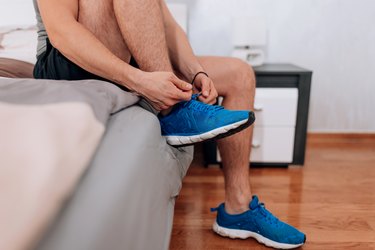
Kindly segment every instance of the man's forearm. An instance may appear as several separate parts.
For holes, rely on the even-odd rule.
[[[173,36],[167,35],[167,39],[169,47],[169,52],[172,63],[178,70],[180,72],[187,78],[187,80],[191,81],[196,73],[204,70],[200,64],[197,58],[194,54],[186,35],[182,29],[178,26]],[[167,33],[172,34],[167,31]]]
[[[182,73],[187,80],[191,81],[195,74],[200,71],[204,71],[197,58],[194,54],[187,37],[185,33],[181,27],[177,23],[172,16],[167,7],[167,6],[163,0],[162,9],[164,16],[166,33],[166,37],[171,61],[175,69]]]

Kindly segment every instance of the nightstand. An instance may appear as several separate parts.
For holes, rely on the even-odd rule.
[[[249,161],[252,166],[273,166],[286,167],[290,164],[299,165],[304,165],[309,105],[312,72],[297,66],[290,64],[264,64],[266,65],[254,68],[257,82],[257,87],[254,108],[256,119],[254,126],[254,134],[252,144],[252,153]],[[203,146],[205,161],[205,165],[220,163],[220,156],[215,142],[206,142]]]

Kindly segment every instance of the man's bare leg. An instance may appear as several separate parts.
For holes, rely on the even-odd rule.
[[[125,0],[115,0],[111,1],[101,0],[80,0],[80,8],[79,21],[107,46],[114,54],[125,61],[129,62],[130,56],[134,56],[141,69],[147,71],[172,71],[172,67],[169,59],[161,10],[157,0],[139,0],[135,1]],[[238,134],[220,141],[219,146],[223,160],[224,172],[226,183],[226,208],[229,212],[236,213],[247,209],[251,195],[248,175],[249,171],[248,162],[250,151],[250,140],[252,129],[248,129]],[[252,109],[252,104],[254,92],[254,77],[250,67],[237,60],[222,58],[204,57],[199,59],[203,66],[211,76],[220,95],[225,97],[224,106],[229,109]],[[112,14],[116,12],[116,19]]]
[[[162,13],[159,0],[114,0],[110,1],[102,0],[80,0],[80,8],[79,21],[95,35],[109,49],[117,56],[123,60],[129,63],[131,56],[134,57],[141,70],[151,72],[157,71],[174,72],[169,58]],[[169,113],[170,109],[166,110],[160,112],[164,115]]]
[[[159,1],[155,0],[113,0],[114,10],[120,29],[130,51],[142,70],[147,71],[173,71],[171,63],[169,58],[162,12]]]
[[[159,2],[155,0],[139,0],[135,1],[129,0],[114,0],[110,1],[104,0],[80,0],[79,22],[87,28],[109,49],[117,56],[128,63],[132,55],[142,70],[147,71],[173,71],[169,57],[165,36],[164,24]]]
[[[79,0],[79,14],[78,21],[84,26],[92,33],[114,54],[122,60],[129,63],[131,56],[131,54],[121,34],[121,32],[116,19],[114,16],[114,10],[112,1],[102,0]]]
[[[218,144],[222,160],[225,182],[225,189],[226,193],[225,202],[225,207],[228,213],[241,213],[249,209],[249,203],[251,199],[251,195],[249,175],[249,160],[253,128],[251,127],[243,131],[230,137],[219,140]],[[224,97],[223,106],[228,109],[239,110],[253,110],[255,90],[255,77],[253,71],[249,65],[237,59],[218,57],[199,57],[200,62],[213,81],[217,90],[219,95]]]

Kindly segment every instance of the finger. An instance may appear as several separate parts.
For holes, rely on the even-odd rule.
[[[208,98],[210,94],[211,90],[211,80],[208,78],[204,78],[202,81],[202,85],[201,90],[203,97]]]
[[[201,95],[199,98],[199,100],[205,103],[211,104],[216,103],[217,94],[215,93],[217,93],[215,89],[212,89],[210,95],[207,97],[205,97]]]
[[[198,88],[196,88],[198,87],[194,84],[192,92],[196,94],[199,93],[200,93],[200,89]]]
[[[169,108],[175,105],[175,104],[179,102],[179,100],[171,99],[164,101],[164,105]]]
[[[166,104],[166,101],[164,100],[162,101],[161,101],[157,103],[159,110],[165,110],[169,108],[170,106]]]
[[[217,96],[218,95],[214,94],[211,93],[209,97],[206,99],[208,99],[208,103],[214,105],[212,104],[216,104],[217,100]]]
[[[216,104],[217,100],[216,98],[214,99],[210,102],[208,103],[212,105]]]
[[[160,108],[160,110],[158,111],[166,110],[170,108],[170,107],[165,105],[161,105]]]
[[[178,88],[181,90],[186,91],[192,90],[193,86],[190,84],[184,81],[179,79],[178,77],[174,76],[172,79],[172,83]]]
[[[210,100],[211,99],[206,98],[201,95],[202,96],[199,96],[198,100],[204,103],[209,104]]]
[[[155,101],[151,103],[154,108],[158,111],[165,110],[169,108],[171,106],[167,105],[164,101]]]
[[[205,99],[203,98],[198,100],[206,104],[212,105],[216,104],[216,99]]]
[[[165,108],[163,104],[162,103],[158,103],[154,105],[155,109],[159,111],[166,109]]]
[[[145,96],[142,97],[146,100],[146,102],[152,106],[152,107],[158,111],[160,111],[160,102],[156,101],[157,100],[152,100],[148,98]]]
[[[199,98],[200,101],[205,103],[208,104],[215,104],[217,100],[216,99],[215,97],[211,97],[211,96],[207,98]]]
[[[192,90],[188,91],[181,91],[180,89],[176,88],[173,90],[174,91],[170,93],[169,98],[172,99],[177,102],[183,101],[187,101],[191,100],[192,94]]]
[[[155,110],[160,111],[162,110],[160,106],[160,105],[153,103],[151,103],[151,105]]]

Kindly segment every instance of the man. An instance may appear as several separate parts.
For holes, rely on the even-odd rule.
[[[35,78],[67,79],[71,80],[88,79],[101,79],[114,83],[140,95],[156,110],[160,111],[159,118],[163,134],[171,145],[186,145],[218,136],[223,137],[249,126],[255,120],[251,111],[230,111],[214,105],[217,95],[224,96],[223,107],[233,110],[252,110],[255,88],[255,79],[253,71],[248,65],[237,59],[216,57],[195,57],[185,34],[172,17],[163,0],[38,0],[34,0],[37,14],[39,32],[38,60],[34,72]],[[225,203],[212,210],[218,212],[213,228],[218,234],[234,238],[243,238],[254,237],[260,242],[272,247],[288,249],[303,245],[306,237],[296,229],[278,220],[251,194],[248,163],[252,130],[248,128],[237,134],[218,141],[222,159],[226,190]],[[192,86],[186,82],[190,81],[199,93],[192,96]]]

